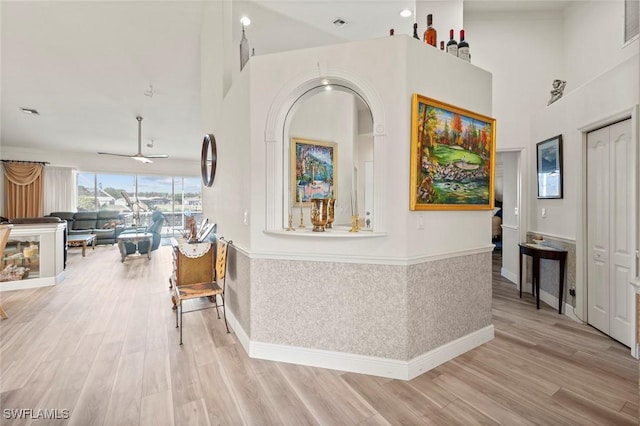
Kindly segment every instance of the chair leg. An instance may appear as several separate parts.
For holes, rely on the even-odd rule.
[[[182,313],[183,315],[182,299],[179,304],[180,316],[180,325],[179,329],[180,335],[180,345],[183,345],[182,332],[183,334],[183,320]]]
[[[176,328],[180,327],[179,326],[178,321],[178,313],[179,315],[177,304],[176,305],[174,300],[174,304],[173,309],[175,310],[176,324]]]
[[[225,324],[227,332],[228,333],[230,333],[226,317],[226,305],[224,297],[224,294],[221,295],[222,302],[223,312]]]
[[[213,297],[213,301],[214,301],[217,314],[218,319],[220,319],[219,311],[218,308],[217,295],[214,295]]]
[[[8,316],[0,304],[0,316],[3,320],[8,318]]]

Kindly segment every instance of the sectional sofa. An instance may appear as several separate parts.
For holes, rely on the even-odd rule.
[[[124,224],[123,215],[117,211],[102,210],[102,211],[64,212],[51,212],[48,216],[60,218],[67,221],[67,227],[69,236],[81,234],[96,234],[96,245],[115,244],[118,236],[124,229]]]

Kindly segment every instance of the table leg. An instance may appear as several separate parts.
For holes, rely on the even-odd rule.
[[[541,308],[540,307],[540,279],[539,275],[540,271],[540,259],[534,255],[533,260],[533,268],[532,275],[533,273],[532,286],[532,291],[535,290],[536,302],[537,309]]]
[[[523,255],[521,252],[519,255],[519,297],[522,298],[522,268],[523,260],[522,262]]]
[[[126,257],[126,252],[125,252],[123,240],[118,240],[117,242],[118,246],[121,256],[121,262],[123,263]]]
[[[150,261],[151,250],[152,240],[148,240],[147,257]]]
[[[86,252],[87,242],[85,241],[83,241],[82,246],[82,257],[86,257]]]
[[[564,275],[565,259],[561,257],[559,264],[560,269],[559,274],[559,303],[558,314],[562,314],[563,299],[564,287]]]

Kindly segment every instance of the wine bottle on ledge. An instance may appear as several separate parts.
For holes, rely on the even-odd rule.
[[[443,51],[445,50],[445,46],[444,41],[440,41],[440,50]]]
[[[389,35],[392,36],[394,35],[394,30],[393,28],[389,30]]]
[[[469,45],[467,41],[465,39],[465,35],[464,30],[460,30],[460,42],[458,45],[458,57],[468,62],[470,62],[470,56]]]
[[[448,42],[446,47],[447,53],[451,54],[457,57],[458,55],[458,48],[459,48],[458,44],[454,38],[454,30],[450,28],[450,39]]]
[[[437,33],[432,24],[433,24],[433,19],[432,14],[428,14],[427,17],[427,28],[424,33],[424,42],[434,47],[437,47]]]
[[[419,24],[415,23],[413,25],[413,38],[420,40],[420,37],[418,36],[417,29],[418,25]]]

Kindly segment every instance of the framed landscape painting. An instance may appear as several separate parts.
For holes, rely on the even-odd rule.
[[[412,116],[410,210],[491,210],[494,205],[495,144],[496,120],[485,116],[419,95],[414,93],[412,105]]]
[[[337,145],[333,142],[324,142],[298,138],[291,138],[291,189],[292,203],[296,205],[309,204],[312,198],[335,198],[337,159]]]
[[[559,199],[563,198],[562,183],[562,134],[537,144],[537,173],[538,199]]]

